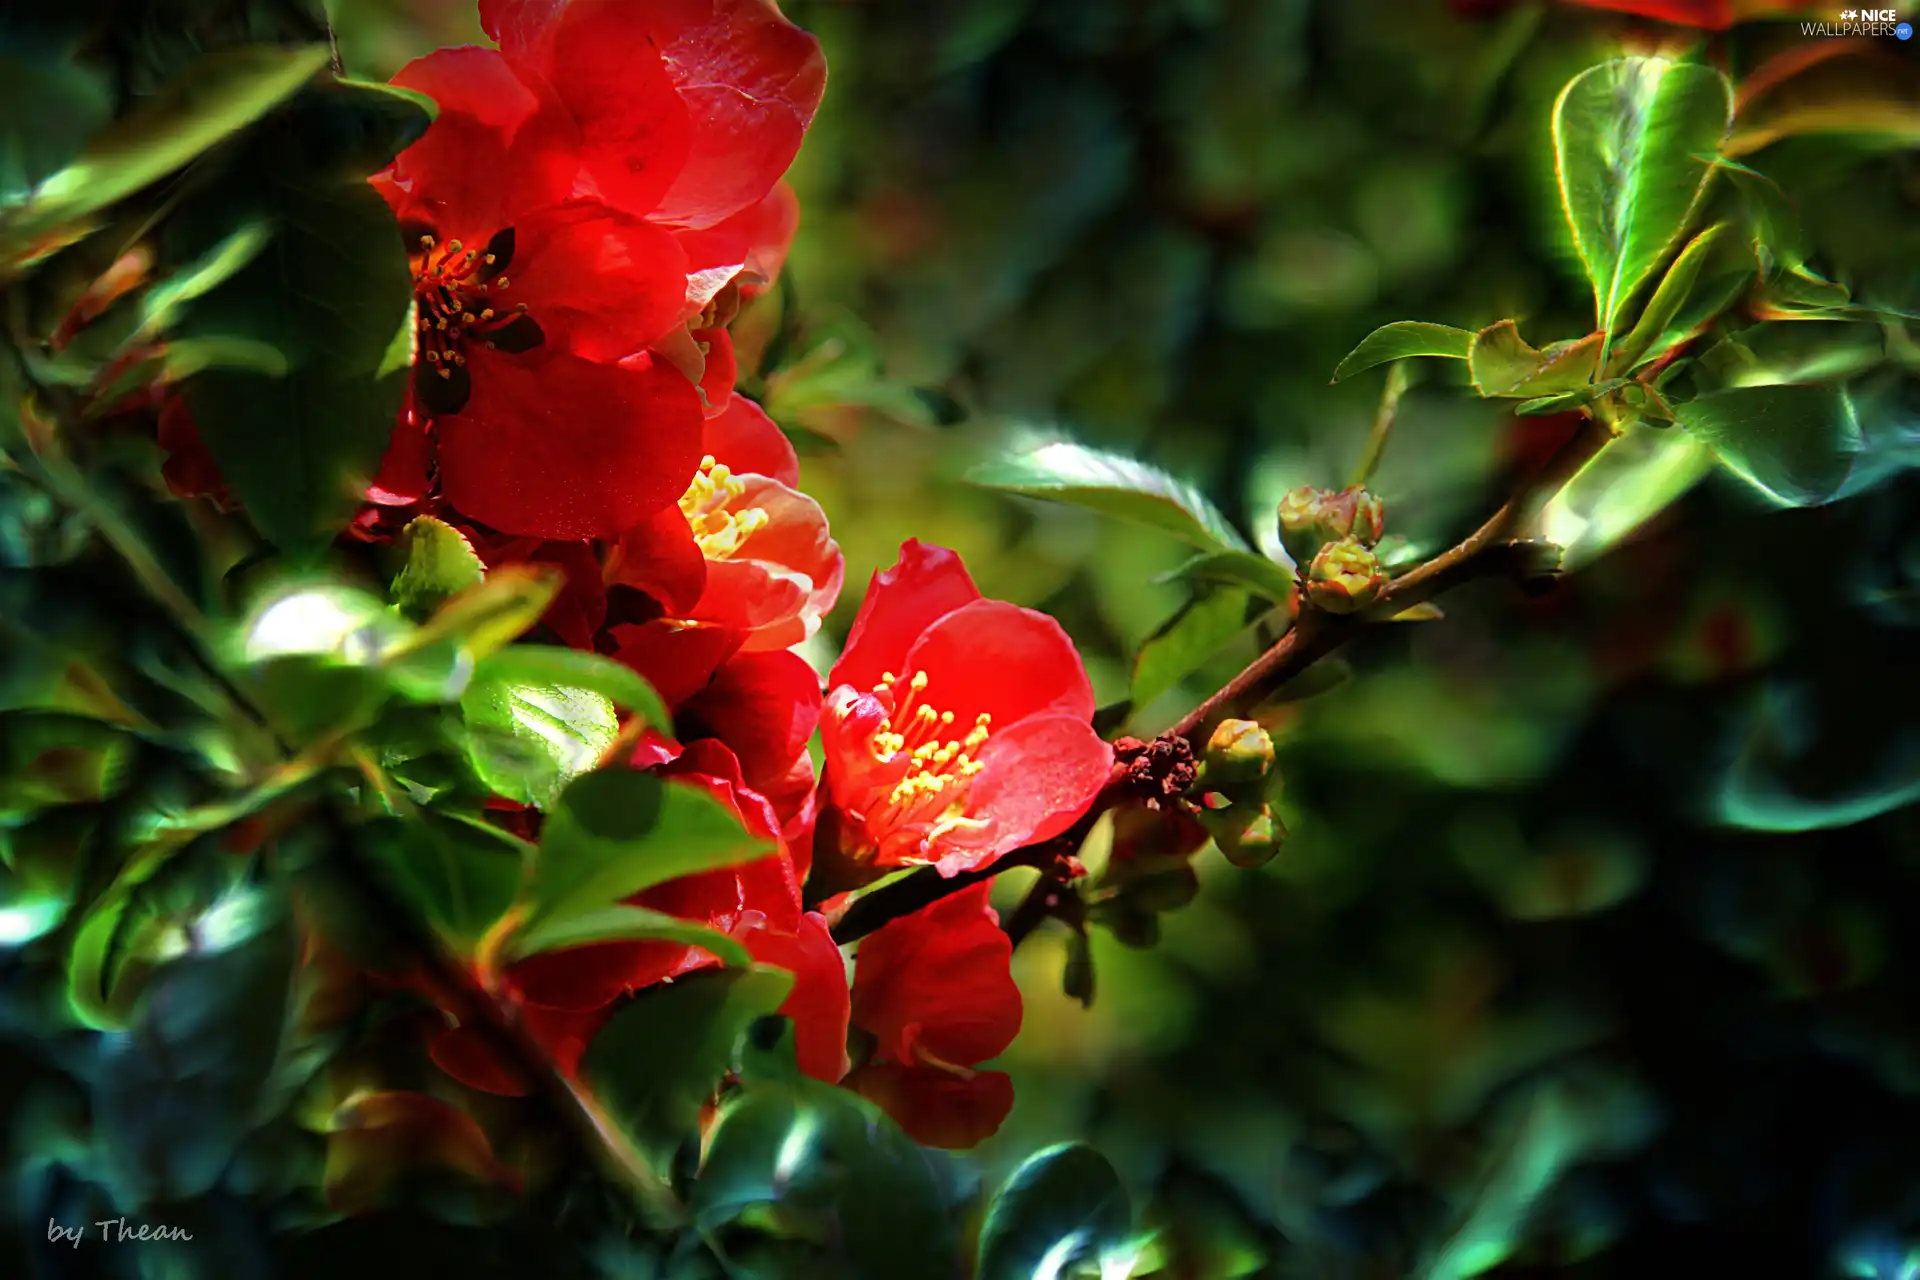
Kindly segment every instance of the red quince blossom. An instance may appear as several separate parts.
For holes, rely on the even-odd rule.
[[[816,43],[767,4],[640,0],[575,0],[570,4],[497,3],[482,11],[503,49],[445,49],[405,67],[394,83],[434,96],[441,111],[425,135],[374,180],[402,223],[413,257],[420,328],[413,412],[401,424],[375,487],[377,501],[412,500],[428,490],[428,436],[446,499],[458,510],[502,532],[554,538],[613,537],[682,494],[700,459],[701,395],[672,350],[691,341],[686,331],[779,220],[760,210],[809,122],[825,76]],[[722,105],[743,94],[764,96],[747,106]]]
[[[1010,973],[1012,945],[988,903],[989,884],[983,882],[881,927],[859,945],[851,998],[852,1023],[876,1038],[874,1056],[844,1082],[885,1108],[917,1142],[947,1148],[971,1147],[996,1131],[1012,1107],[1012,1083],[1005,1073],[975,1070],[977,1065],[1001,1055],[1017,1035],[1022,1017],[1021,995]]]
[[[844,558],[816,501],[798,491],[798,462],[790,442],[758,405],[736,393],[706,426],[701,467],[673,512],[666,512],[631,531],[622,541],[615,583],[638,590],[658,603],[663,614],[645,635],[616,631],[617,652],[648,675],[648,654],[657,644],[681,650],[663,635],[693,625],[733,637],[731,651],[751,653],[785,650],[813,636],[837,600],[844,580]],[[716,639],[709,652],[724,648]]]
[[[956,554],[909,540],[894,567],[876,573],[832,674],[822,729],[828,796],[838,812],[841,846],[851,857],[883,867],[931,863],[945,876],[985,865],[1012,849],[1056,835],[1077,820],[1109,776],[1113,751],[1092,730],[1093,692],[1073,642],[1053,619],[1035,611],[982,597]]]

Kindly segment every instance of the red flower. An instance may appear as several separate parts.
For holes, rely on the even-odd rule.
[[[948,875],[989,863],[1007,851],[1053,836],[1072,824],[1104,784],[1112,765],[1112,750],[1090,728],[1094,702],[1087,676],[1071,640],[1051,617],[981,596],[955,553],[907,541],[894,568],[876,573],[835,669],[822,726],[829,796],[841,813],[841,837],[850,855],[886,868],[926,862]]]
[[[1021,997],[1010,973],[1012,945],[988,903],[988,884],[984,882],[884,926],[859,944],[851,1002],[852,1022],[877,1038],[874,1059],[852,1074],[846,1083],[887,1109],[910,1135],[929,1146],[970,1147],[998,1129],[1012,1105],[1011,1081],[1004,1073],[976,1071],[976,1065],[1001,1055],[1017,1035],[1022,1017]]]
[[[374,182],[394,207],[413,254],[420,326],[414,419],[403,423],[375,488],[388,499],[425,493],[429,428],[446,497],[460,511],[503,532],[555,538],[614,537],[683,493],[699,459],[700,394],[678,367],[643,354],[691,342],[684,327],[747,262],[767,219],[758,212],[810,118],[824,77],[815,41],[759,4],[577,0],[572,4],[498,3],[482,12],[504,48],[443,50],[405,67],[394,82],[434,96],[441,111],[427,133]],[[749,105],[727,108],[720,101],[737,93],[763,95]],[[696,236],[697,268],[677,237]]]
[[[794,972],[796,983],[778,1012],[794,1021],[796,1062],[804,1074],[836,1084],[848,1071],[847,1039],[850,999],[844,957],[832,938],[824,915],[806,912],[795,931],[785,932],[767,925],[762,919],[750,918],[736,927],[733,934],[747,946],[757,962]]]
[[[615,580],[658,600],[665,615],[655,631],[696,623],[737,635],[736,648],[748,653],[784,650],[812,636],[837,599],[844,579],[844,559],[818,503],[798,491],[798,460],[784,434],[753,401],[734,394],[724,411],[707,422],[701,468],[678,503],[679,521],[663,515],[632,531],[622,543],[622,568]]]

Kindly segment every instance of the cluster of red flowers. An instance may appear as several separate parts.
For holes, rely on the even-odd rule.
[[[859,944],[852,980],[823,913],[804,909],[816,842],[854,882],[919,863],[952,875],[1059,832],[1083,812],[1111,769],[1111,749],[1091,730],[1092,694],[1075,647],[1050,618],[982,597],[954,554],[908,542],[896,567],[876,575],[827,687],[793,648],[816,633],[841,590],[844,562],[819,506],[800,491],[796,454],[760,407],[737,393],[728,321],[780,268],[798,216],[780,181],[816,110],[826,72],[816,41],[786,21],[772,0],[481,0],[481,22],[498,47],[445,49],[408,65],[394,81],[437,100],[436,122],[373,183],[392,205],[413,258],[419,331],[414,388],[352,537],[382,541],[424,512],[460,528],[488,566],[537,561],[561,568],[567,584],[541,622],[551,640],[609,655],[645,675],[673,711],[672,733],[649,732],[630,763],[716,795],[778,852],[760,861],[662,884],[634,901],[733,935],[759,960],[797,975],[787,1004],[802,1070],[873,1097],[922,1142],[960,1148],[995,1131],[1013,1102],[1008,1077],[975,1069],[1005,1050],[1021,1024],[1010,947],[980,884],[881,928]],[[657,941],[601,944],[538,955],[504,975],[527,1023],[566,1071],[623,995],[718,962],[702,949]],[[433,1040],[435,1061],[475,1088],[515,1094],[522,1087],[460,1027]],[[218,481],[178,413],[167,420],[176,488],[216,493]],[[818,780],[806,747],[820,729],[826,778]]]

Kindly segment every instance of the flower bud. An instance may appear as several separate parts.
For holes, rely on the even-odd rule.
[[[1202,779],[1208,787],[1228,787],[1256,780],[1266,775],[1274,762],[1274,747],[1268,732],[1254,720],[1226,719],[1215,728],[1206,746],[1203,758]]]
[[[1285,827],[1268,806],[1263,806],[1250,821],[1225,827],[1216,833],[1215,840],[1222,853],[1233,866],[1250,869],[1262,866],[1278,853],[1286,835]]]
[[[1308,574],[1307,593],[1312,605],[1331,613],[1352,613],[1375,601],[1389,581],[1372,550],[1352,538],[1326,544],[1313,559]]]
[[[1337,492],[1309,487],[1296,488],[1284,495],[1277,510],[1281,541],[1297,564],[1306,564],[1326,545],[1350,538],[1369,548],[1380,540],[1385,511],[1379,498],[1358,485]]]

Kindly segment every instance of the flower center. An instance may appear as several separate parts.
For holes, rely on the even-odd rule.
[[[701,459],[700,468],[679,504],[705,558],[716,560],[726,559],[736,554],[751,536],[769,523],[770,517],[764,509],[750,507],[735,512],[728,507],[745,492],[745,484],[710,454]]]
[[[442,244],[430,232],[418,235],[411,252],[415,285],[419,362],[415,386],[428,411],[453,414],[463,408],[471,392],[465,348],[473,341],[503,351],[523,351],[539,345],[545,336],[527,313],[526,304],[510,304],[500,296],[512,286],[505,270],[514,253],[514,231],[510,227],[496,234],[484,248],[469,247],[456,239]]]
[[[868,820],[888,826],[914,826],[931,822],[934,828],[929,838],[972,820],[965,818],[965,799],[972,778],[985,768],[972,757],[990,736],[991,714],[982,712],[962,739],[944,737],[956,721],[952,711],[941,711],[921,699],[930,681],[923,670],[906,682],[905,694],[869,738],[868,749],[879,763],[890,764],[904,757],[907,769],[893,785],[884,804]],[[893,692],[898,698],[900,678],[888,671],[872,693]]]

